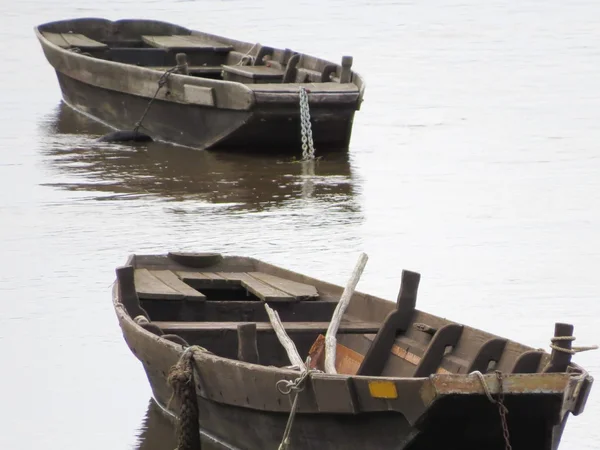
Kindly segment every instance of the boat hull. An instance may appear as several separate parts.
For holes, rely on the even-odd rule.
[[[291,83],[243,82],[222,78],[225,72],[196,76],[164,72],[175,64],[173,52],[157,48],[140,48],[141,43],[130,37],[148,34],[211,37],[203,33],[187,30],[167,23],[140,20],[111,22],[101,19],[77,19],[72,21],[54,22],[37,27],[36,32],[46,59],[55,70],[64,101],[75,109],[113,128],[124,130],[132,129],[143,118],[142,129],[153,138],[197,149],[237,150],[247,152],[266,152],[302,154],[300,102],[300,86],[307,88],[313,141],[319,153],[343,150],[349,147],[355,111],[360,107],[364,88],[362,78],[357,74],[352,73],[352,82],[312,82],[308,79]],[[236,49],[226,59],[218,53],[206,54],[202,61],[208,61],[208,69],[219,72],[220,68],[239,67],[234,62],[250,44],[218,37]],[[84,51],[60,46],[61,41],[52,41],[50,36],[80,36],[79,32],[114,44],[107,45],[96,40],[91,41],[103,47]],[[309,68],[336,66],[307,55],[302,55],[303,77],[317,76],[320,72]],[[135,58],[141,58],[142,63],[135,63]],[[190,58],[198,58],[192,51]],[[254,71],[261,67],[248,67]],[[136,56],[124,56],[128,52]],[[120,42],[113,36],[120,36]]]
[[[301,129],[299,109],[291,105],[273,110],[272,108],[253,111],[223,110],[195,105],[184,105],[155,99],[143,120],[142,129],[156,139],[192,148],[237,151],[292,153],[300,156],[302,152]],[[113,128],[122,129],[133,129],[146,110],[150,99],[87,84],[57,71],[56,73],[64,101],[71,107]],[[349,108],[330,108],[324,109],[312,108],[311,113],[311,125],[316,153],[332,152],[347,149],[350,141],[354,115],[354,111]]]
[[[505,444],[498,407],[482,395],[449,395],[436,402],[412,425],[401,412],[383,411],[354,414],[309,413],[296,413],[290,438],[290,448],[328,450],[339,449],[362,450],[366,448],[396,450],[431,450],[436,448],[470,450],[505,450]],[[227,444],[221,448],[257,450],[279,447],[290,413],[263,411],[213,400],[197,394],[200,430],[211,437],[209,441],[215,446],[215,439]],[[563,396],[556,393],[507,396],[505,402],[509,412],[510,440],[513,450],[554,450],[558,447],[567,415],[561,420]],[[178,361],[183,349],[175,344],[164,345],[156,336],[137,330],[130,321],[121,321],[124,338],[133,353],[142,363],[155,399],[169,413],[176,416],[180,413],[167,379],[170,368]],[[195,378],[197,390],[201,391],[202,368]]]

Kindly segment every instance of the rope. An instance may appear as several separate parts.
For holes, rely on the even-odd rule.
[[[284,379],[280,380],[276,383],[276,388],[281,394],[288,395],[293,392],[294,396],[291,406],[290,415],[287,422],[281,442],[277,450],[287,450],[290,442],[290,436],[297,409],[298,397],[299,393],[303,391],[305,386],[305,380],[309,377],[311,373],[317,373],[322,371],[315,369],[309,369],[311,357],[309,356],[306,361],[305,368],[299,377],[292,381]]]
[[[193,354],[195,350],[202,350],[202,347],[195,346],[191,346],[184,351],[178,361],[170,370],[168,375],[167,382],[173,389],[173,394],[167,405],[168,408],[174,396],[178,396],[180,407],[177,436],[178,440],[178,445],[177,450],[201,450],[200,430],[199,421],[199,412],[194,380],[194,359]]]
[[[577,353],[587,351],[594,350],[598,349],[598,345],[586,346],[573,347],[569,349],[560,347],[554,344],[555,342],[566,341],[572,341],[576,340],[576,336],[554,336],[551,340],[550,348],[557,351],[573,355]]]
[[[497,370],[495,372],[498,382],[498,389],[497,400],[493,397],[483,375],[480,371],[475,371],[470,374],[472,375],[476,375],[480,380],[485,393],[490,402],[497,405],[501,421],[502,430],[505,446],[505,450],[513,450],[510,441],[510,437],[506,415],[508,414],[508,409],[504,403],[503,380],[502,372]]]
[[[241,66],[245,59],[247,58],[252,62],[254,62],[254,57],[250,55],[251,51],[256,47],[257,43],[256,43],[252,45],[252,46],[248,51],[246,54],[244,54],[236,64],[236,65]]]
[[[497,402],[492,396],[491,391],[490,391],[488,386],[483,375],[480,371],[475,371],[470,374],[471,375],[476,375],[479,379],[486,395],[490,402],[494,404],[498,403]]]

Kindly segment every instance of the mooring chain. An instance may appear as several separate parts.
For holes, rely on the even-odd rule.
[[[505,450],[512,450],[512,447],[510,443],[510,438],[507,420],[506,415],[508,414],[508,410],[504,403],[503,381],[502,372],[498,370],[495,371],[498,381],[499,387],[497,403],[502,424],[504,440],[505,440]]]
[[[497,399],[494,398],[487,384],[483,375],[480,371],[475,371],[470,374],[475,375],[479,378],[486,395],[490,402],[498,405],[499,414],[501,419],[502,430],[505,443],[505,450],[512,450],[512,447],[510,443],[510,437],[506,415],[508,414],[508,410],[504,403],[503,381],[502,372],[497,370],[496,369],[495,373],[498,380],[499,388]]]
[[[180,68],[179,64],[173,68],[169,69],[162,74],[158,81],[158,86],[153,96],[147,105],[145,110],[142,116],[135,126],[133,131],[137,133],[154,100],[155,100],[159,92],[163,86],[167,83],[168,79],[172,73],[177,72]]]
[[[302,159],[305,160],[314,159],[315,150],[313,141],[308,98],[307,90],[301,86],[299,90],[300,105],[301,127],[302,151],[303,149]]]

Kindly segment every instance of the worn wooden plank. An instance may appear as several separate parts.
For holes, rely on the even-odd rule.
[[[496,363],[501,359],[507,340],[500,338],[492,338],[484,343],[480,348],[467,370],[467,374],[475,371],[479,371],[485,374],[491,361],[495,361]]]
[[[153,321],[152,323],[157,325],[166,332],[176,332],[182,330],[196,330],[205,333],[218,333],[230,331],[237,333],[238,326],[247,322],[181,322]],[[329,324],[328,322],[283,322],[286,333],[325,333]],[[358,334],[371,333],[379,328],[379,324],[375,322],[354,321],[350,322],[346,321],[341,322],[338,332],[343,333],[353,333]],[[257,333],[273,333],[275,332],[270,322],[257,322],[256,327]]]
[[[358,375],[380,376],[383,372],[386,363],[390,356],[391,351],[398,333],[405,333],[410,325],[410,322],[414,314],[419,283],[420,281],[420,274],[406,270],[402,272],[401,285],[396,304],[396,309],[388,314],[371,345],[358,371]]]
[[[218,272],[217,274],[227,280],[234,281],[239,281],[244,288],[264,301],[295,301],[296,299],[292,296],[257,279],[244,272]]]
[[[152,275],[148,269],[135,269],[134,275],[135,287],[139,297],[149,299],[160,299],[181,300],[185,298],[184,294],[175,290],[153,275]]]
[[[463,331],[463,326],[458,324],[448,324],[439,329],[436,334],[432,339],[426,351],[415,370],[413,377],[427,377],[436,372],[438,369],[444,356],[445,349],[449,346],[455,347]]]
[[[57,33],[43,32],[43,34],[49,41],[58,46],[64,48],[77,47],[83,49],[105,49],[109,47],[106,44],[93,40],[82,34],[70,33]]]
[[[310,381],[314,391],[318,409],[330,413],[337,413],[354,414],[359,411],[359,407],[353,385],[350,377],[341,375],[332,376],[328,374],[314,373],[311,377]]]
[[[143,35],[142,40],[149,45],[153,47],[169,49],[211,50],[214,51],[227,52],[233,50],[232,46],[209,40],[198,36],[188,35],[177,35],[163,36]]]
[[[540,365],[541,360],[544,354],[544,351],[531,350],[533,351],[527,351],[521,354],[517,359],[510,373],[537,373]]]
[[[319,294],[317,290],[314,286],[293,281],[262,272],[248,272],[249,275],[277,289],[297,298],[297,299],[301,300],[313,298],[318,298]]]
[[[282,80],[284,74],[283,70],[267,66],[249,66],[227,65],[223,65],[223,71],[252,79],[271,80]]]
[[[217,280],[224,281],[223,277],[220,276],[214,273],[206,272],[202,272],[180,271],[176,271],[176,275],[183,280],[190,279],[196,280],[211,281]]]
[[[157,278],[171,288],[183,295],[185,299],[202,301],[206,300],[206,296],[194,289],[179,278],[173,271],[167,270],[150,270],[150,274]]]

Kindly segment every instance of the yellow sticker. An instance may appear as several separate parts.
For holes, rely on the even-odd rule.
[[[369,390],[372,397],[376,398],[393,399],[397,399],[398,395],[395,383],[391,381],[369,381]]]

